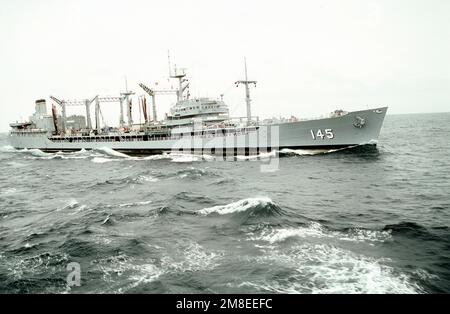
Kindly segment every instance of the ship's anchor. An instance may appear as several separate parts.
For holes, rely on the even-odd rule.
[[[355,122],[353,124],[354,127],[360,128],[364,127],[365,123],[366,123],[365,119],[359,116],[356,116],[355,118]]]

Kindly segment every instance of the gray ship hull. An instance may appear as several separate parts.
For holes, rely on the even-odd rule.
[[[108,148],[128,154],[155,154],[168,151],[178,151],[213,154],[231,150],[237,154],[257,154],[262,151],[270,151],[274,149],[332,149],[364,144],[376,145],[381,128],[387,111],[387,107],[351,112],[338,117],[268,125],[261,125],[252,129],[239,129],[235,132],[208,134],[198,133],[186,136],[158,138],[139,135],[107,135],[76,137],[65,137],[57,140],[45,132],[11,132],[9,138],[11,145],[19,149],[38,149],[48,152],[85,150]]]

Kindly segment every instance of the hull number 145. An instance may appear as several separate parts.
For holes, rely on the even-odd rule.
[[[313,140],[320,139],[326,139],[324,138],[332,139],[334,138],[334,134],[332,129],[327,129],[321,130],[323,129],[319,129],[316,131],[311,129],[310,132]]]

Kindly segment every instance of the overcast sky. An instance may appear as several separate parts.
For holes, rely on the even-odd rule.
[[[167,86],[168,67],[167,50],[171,51],[172,63],[187,68],[192,87],[191,96],[219,97],[222,92],[233,116],[245,116],[244,89],[234,87],[233,82],[244,77],[243,58],[247,58],[250,79],[258,80],[257,88],[252,90],[253,112],[263,117],[282,116],[315,117],[339,108],[351,110],[388,105],[391,113],[430,112],[450,111],[450,0],[426,0],[270,1],[231,0],[185,1],[120,1],[0,0],[0,131],[6,131],[10,122],[27,118],[34,110],[34,100],[52,95],[66,99],[83,99],[97,95],[117,95],[125,89],[124,76],[128,77],[128,86],[139,95],[143,93],[136,84],[142,81],[150,85],[159,82],[159,86]],[[117,124],[119,108],[114,104],[105,104],[102,109],[110,126]],[[158,100],[158,112],[160,116],[167,111],[175,97],[161,96]],[[82,108],[71,108],[68,113],[83,113]],[[135,122],[139,116],[136,110]]]

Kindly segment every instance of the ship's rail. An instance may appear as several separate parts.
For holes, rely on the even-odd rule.
[[[192,131],[177,135],[164,136],[158,134],[150,135],[146,134],[128,135],[107,135],[85,136],[54,136],[48,138],[55,143],[78,143],[101,142],[129,142],[152,141],[177,140],[195,137],[196,138],[211,138],[244,135],[258,130],[258,127],[249,127],[247,128],[225,129],[219,129]]]
[[[48,133],[48,131],[41,129],[23,129],[19,130],[10,130],[10,134],[12,134],[26,136],[33,134],[44,134]]]

